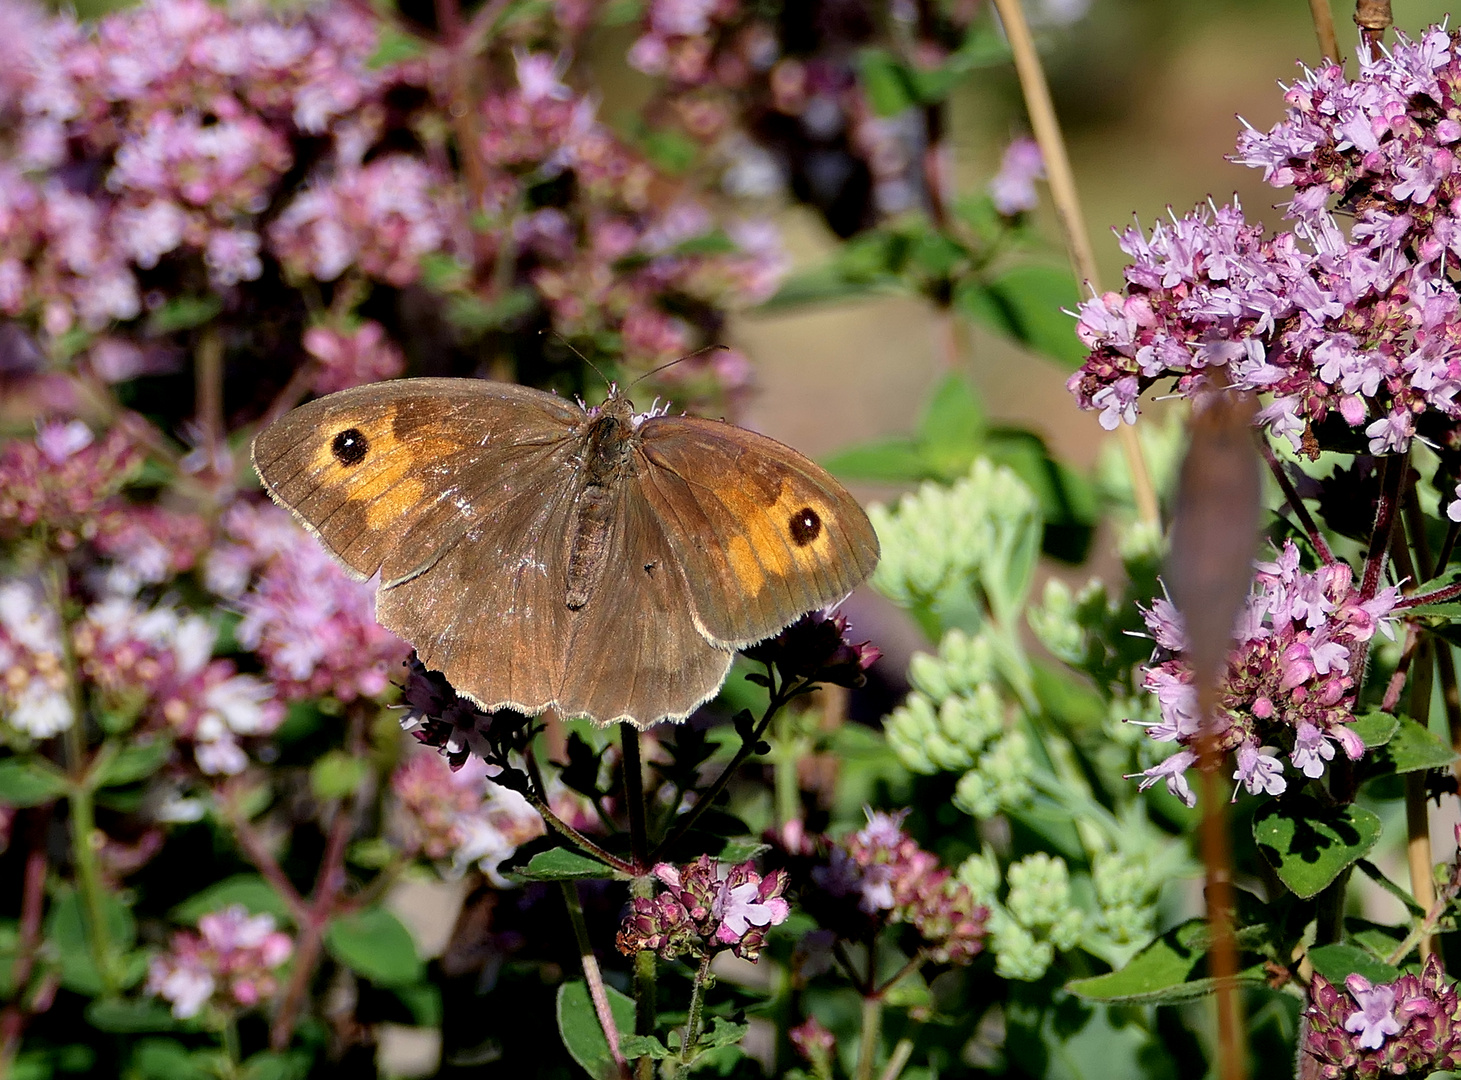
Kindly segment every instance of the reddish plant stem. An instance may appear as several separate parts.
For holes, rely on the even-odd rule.
[[[24,812],[27,853],[23,875],[20,920],[11,977],[16,999],[0,1014],[0,1077],[8,1076],[19,1049],[22,1034],[36,1001],[26,1001],[26,994],[34,968],[37,950],[41,940],[41,927],[45,901],[45,884],[48,868],[47,842],[52,808],[48,805]]]
[[[579,951],[587,988],[617,1072],[621,1080],[628,1080],[629,1072],[626,1061],[619,1047],[618,1030],[609,1004],[601,971],[589,937],[576,882],[563,880],[561,887]]]
[[[543,819],[546,825],[561,835],[584,854],[628,876],[633,876],[636,872],[632,864],[611,854],[565,822],[554,813],[546,800],[546,788],[533,750],[529,745],[523,752],[524,761],[531,781],[526,791],[521,792]]]
[[[345,860],[349,840],[354,828],[354,798],[332,800],[327,812],[330,822],[320,873],[299,928],[290,980],[283,992],[270,1034],[270,1046],[277,1051],[285,1050],[291,1041],[323,950],[323,938],[327,925],[334,916],[347,879]],[[353,757],[364,756],[367,704],[357,701],[350,706],[350,725],[346,741],[347,749]]]
[[[1398,521],[1402,487],[1409,470],[1409,452],[1382,458],[1381,489],[1373,528],[1364,566],[1360,590],[1360,601],[1366,602],[1374,598],[1378,591],[1388,555],[1391,549],[1395,527]]]
[[[1232,923],[1234,908],[1231,850],[1227,821],[1228,797],[1222,777],[1224,754],[1212,729],[1216,700],[1216,688],[1208,687],[1200,695],[1204,722],[1199,744],[1199,764],[1202,777],[1203,812],[1199,830],[1200,851],[1206,869],[1205,896],[1210,930],[1209,969],[1216,982],[1218,1073],[1220,1080],[1246,1080],[1246,1048],[1235,981],[1238,971],[1238,953]]]
[[[244,856],[285,901],[296,924],[303,925],[309,914],[308,904],[291,882],[261,836],[236,809],[235,794],[226,788],[220,800],[225,817]]]
[[[1287,503],[1302,527],[1319,557],[1326,566],[1335,563],[1335,556],[1285,470],[1265,438],[1255,431],[1255,439],[1260,454],[1280,487]]]

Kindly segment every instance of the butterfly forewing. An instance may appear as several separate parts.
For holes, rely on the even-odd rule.
[[[295,409],[261,433],[253,445],[254,463],[271,496],[294,513],[346,567],[363,578],[379,573],[387,584],[421,571],[470,528],[509,498],[515,485],[535,461],[563,452],[579,410],[547,394],[515,385],[463,379],[416,379],[367,385],[328,396]]]
[[[653,417],[643,422],[635,473],[646,500],[665,525],[666,534],[684,570],[698,625],[714,642],[736,648],[764,639],[805,613],[841,599],[870,574],[878,559],[877,537],[861,507],[826,471],[796,452],[768,438],[728,424],[689,417]]]

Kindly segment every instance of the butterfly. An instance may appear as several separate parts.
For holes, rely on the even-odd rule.
[[[682,720],[719,691],[737,650],[767,638],[803,614],[842,599],[875,569],[879,540],[862,508],[827,472],[795,451],[767,437],[727,423],[657,411],[638,413],[617,386],[593,409],[528,387],[473,379],[420,378],[375,383],[332,394],[294,409],[261,432],[253,443],[253,463],[272,499],[288,509],[351,574],[365,580],[379,574],[376,619],[416,647],[420,660],[485,710],[508,708],[532,715],[551,707],[563,716],[640,725]]]

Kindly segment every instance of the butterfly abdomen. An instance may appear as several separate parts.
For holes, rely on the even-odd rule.
[[[595,418],[586,434],[579,475],[581,486],[575,500],[570,526],[565,603],[571,611],[585,607],[600,584],[609,555],[609,548],[618,502],[621,475],[628,462],[632,429],[618,409],[607,409]]]

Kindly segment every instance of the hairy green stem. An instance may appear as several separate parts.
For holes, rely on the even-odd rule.
[[[707,954],[702,960],[694,980],[688,1014],[680,1049],[677,1077],[681,1079],[687,1075],[699,1043],[703,1013],[704,996],[709,976],[711,955]]]
[[[635,1031],[636,1035],[649,1036],[654,1035],[658,1019],[657,992],[657,956],[652,950],[644,949],[635,954],[634,961]],[[631,897],[636,898],[651,898],[654,890],[654,879],[647,875],[635,877],[631,883]],[[654,1060],[647,1056],[638,1059],[636,1066],[636,1080],[653,1080]]]

